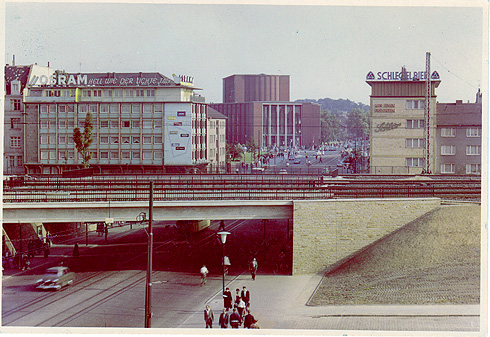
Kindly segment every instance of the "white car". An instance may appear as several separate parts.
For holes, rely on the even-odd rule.
[[[44,276],[40,279],[36,281],[37,289],[45,290],[50,289],[58,290],[67,285],[71,285],[74,281],[75,275],[68,267],[62,266],[58,266],[56,267],[52,267],[47,269]]]

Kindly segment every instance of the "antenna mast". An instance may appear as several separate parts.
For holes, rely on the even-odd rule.
[[[426,52],[426,75],[425,82],[426,86],[425,95],[425,105],[424,110],[425,124],[424,129],[425,143],[424,164],[424,168],[423,173],[427,174],[431,174],[430,167],[430,107],[431,91],[430,68],[430,52]]]

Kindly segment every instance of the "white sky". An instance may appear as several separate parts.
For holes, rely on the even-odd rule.
[[[437,70],[441,77],[441,84],[436,92],[440,102],[453,102],[458,99],[474,102],[477,89],[485,84],[486,76],[482,78],[483,54],[487,58],[487,49],[482,53],[482,40],[487,37],[486,1],[473,1],[478,7],[395,7],[304,5],[237,5],[193,4],[41,3],[10,2],[5,4],[5,62],[11,65],[14,54],[18,65],[37,63],[72,72],[159,72],[171,78],[172,73],[193,76],[207,102],[222,102],[222,78],[234,74],[290,74],[291,100],[302,99],[341,98],[369,104],[370,87],[365,81],[368,71],[399,71],[403,65],[410,71],[425,71],[425,52],[431,52],[431,71]]]

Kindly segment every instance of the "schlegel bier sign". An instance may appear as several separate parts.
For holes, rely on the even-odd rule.
[[[371,71],[366,75],[366,80],[389,81],[403,81],[422,80],[426,80],[426,71],[420,71],[412,72],[408,71],[386,72],[377,72],[376,75]],[[440,80],[439,74],[435,70],[430,77],[431,80]]]

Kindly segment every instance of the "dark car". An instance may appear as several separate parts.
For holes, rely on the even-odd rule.
[[[44,276],[36,282],[37,287],[35,288],[44,290],[51,289],[58,290],[67,285],[71,285],[75,279],[75,275],[68,267],[62,266],[58,266],[56,267],[52,267],[47,269]]]

